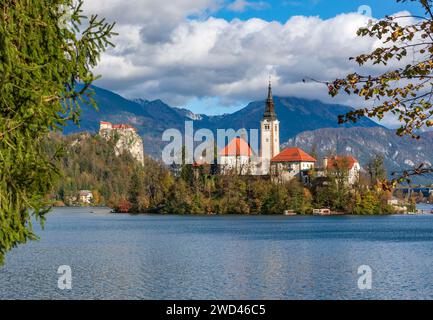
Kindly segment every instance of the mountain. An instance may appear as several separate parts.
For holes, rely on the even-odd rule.
[[[217,116],[210,116],[193,113],[186,109],[174,108],[159,100],[150,101],[144,99],[128,100],[110,91],[96,87],[92,87],[95,92],[94,98],[98,106],[99,111],[87,106],[83,106],[82,110],[80,126],[68,125],[63,132],[67,134],[82,131],[96,132],[99,127],[99,121],[108,121],[116,123],[126,123],[135,126],[144,140],[145,152],[158,159],[165,144],[161,140],[162,133],[167,129],[174,128],[183,132],[186,121],[194,121],[194,129],[207,128],[214,132],[218,129],[233,129],[237,130],[242,128],[259,129],[260,121],[263,116],[265,101],[258,101],[250,103],[243,109],[234,113]],[[310,100],[294,98],[286,98],[274,97],[276,112],[281,123],[281,141],[286,141],[302,132],[322,128],[338,128],[338,115],[346,113],[352,109],[346,106],[323,103],[317,100]],[[363,118],[357,124],[345,124],[344,127],[359,127],[372,128],[380,126],[367,118]]]
[[[310,100],[288,97],[274,97],[276,112],[280,121],[281,141],[286,146],[298,146],[309,152],[315,144],[321,157],[330,153],[351,154],[360,159],[361,165],[365,165],[375,154],[382,154],[385,158],[385,164],[389,172],[404,170],[420,163],[433,163],[433,132],[427,132],[421,133],[421,141],[416,141],[407,137],[403,138],[397,136],[393,130],[389,130],[366,118],[362,118],[355,124],[338,125],[338,115],[344,114],[354,109],[349,107],[335,104],[326,104],[316,100]],[[158,159],[166,143],[160,140],[165,129],[174,128],[184,132],[185,121],[193,121],[195,129],[208,128],[214,132],[218,129],[233,129],[237,130],[241,128],[258,129],[264,112],[265,101],[252,102],[243,109],[234,113],[217,116],[210,116],[199,114],[195,114],[186,109],[172,107],[160,100],[149,101],[144,99],[128,100],[110,91],[97,87],[93,87],[98,110],[83,105],[80,126],[69,125],[63,130],[66,134],[83,131],[96,132],[99,128],[99,121],[103,120],[115,123],[123,123],[130,124],[136,127],[140,136],[143,137],[145,153]],[[422,178],[416,180],[420,183],[426,183],[432,177]]]
[[[138,100],[132,101],[124,98],[119,95],[107,90],[93,86],[94,93],[94,98],[98,106],[98,110],[86,105],[82,105],[82,109],[79,127],[71,124],[65,127],[64,133],[69,134],[83,131],[96,132],[99,130],[99,121],[107,121],[115,123],[124,123],[134,125],[138,130],[139,135],[143,137],[144,147],[146,153],[157,157],[163,145],[161,138],[163,132],[168,128],[182,128],[185,117],[173,108],[167,105],[160,100],[151,101],[143,100]]]
[[[311,151],[314,145],[320,159],[329,154],[353,155],[360,161],[361,165],[365,165],[376,155],[380,155],[384,156],[385,165],[390,175],[393,172],[400,172],[422,163],[429,165],[433,164],[433,132],[429,132],[421,133],[421,140],[415,140],[409,137],[400,137],[396,135],[395,130],[377,127],[373,128],[327,128],[304,132],[289,140],[285,145],[295,146],[299,147],[307,151]],[[431,183],[432,176],[414,178],[414,183]]]
[[[289,97],[274,97],[275,109],[278,119],[281,123],[280,128],[280,135],[281,141],[286,141],[291,138],[302,132],[322,128],[355,127],[380,127],[378,124],[367,118],[363,118],[355,124],[349,123],[340,126],[338,123],[338,116],[346,113],[354,109],[349,107],[335,104],[326,104],[316,100],[311,100]],[[261,120],[264,112],[265,101],[257,101],[249,104],[246,108],[234,113],[210,119],[212,123],[223,128],[229,128],[238,129],[242,128],[259,129]]]

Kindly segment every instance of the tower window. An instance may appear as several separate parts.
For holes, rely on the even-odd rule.
[[[265,130],[270,130],[270,126],[269,125],[265,125]]]
[[[278,125],[275,125],[275,131],[278,131]]]

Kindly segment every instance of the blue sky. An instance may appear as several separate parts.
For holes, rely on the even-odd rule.
[[[243,19],[243,20],[257,17],[269,21],[279,21],[283,23],[287,21],[291,16],[299,15],[308,16],[318,16],[324,19],[328,19],[334,17],[339,14],[344,13],[356,12],[360,6],[366,5],[371,8],[373,17],[377,18],[381,18],[392,13],[404,10],[408,10],[415,14],[423,14],[418,3],[411,2],[403,3],[398,3],[394,0],[271,0],[262,2],[267,4],[258,8],[248,8],[243,12],[236,12],[225,9],[218,12],[215,16],[229,20],[236,18]],[[260,1],[251,1],[251,2],[260,3]]]
[[[348,13],[357,12],[366,6],[370,7],[372,16],[377,19],[383,18],[387,15],[406,10],[416,15],[422,15],[423,11],[418,3],[411,2],[403,3],[398,3],[394,0],[293,0],[273,0],[269,1],[251,1],[251,3],[258,3],[257,7],[247,7],[242,12],[230,10],[226,8],[219,11],[213,16],[227,20],[237,19],[246,20],[254,18],[259,18],[268,21],[278,21],[283,24],[293,16],[317,16],[323,19],[329,19],[343,13]],[[243,108],[248,101],[242,99],[236,103],[228,110],[219,107],[219,98],[207,98],[205,99],[193,99],[188,106],[193,112],[201,113],[205,109],[207,114],[218,114],[226,112],[232,112]],[[206,108],[202,109],[205,104]]]
[[[188,108],[194,112],[214,115],[233,112],[243,107],[249,102],[265,98],[269,74],[273,79],[274,95],[290,96],[360,107],[359,100],[346,96],[330,98],[324,86],[312,83],[303,83],[302,79],[309,78],[326,81],[335,79],[357,70],[356,64],[347,58],[371,51],[377,45],[376,40],[356,37],[357,28],[367,25],[369,18],[357,13],[360,6],[370,6],[373,17],[379,19],[387,15],[407,11],[417,15],[423,15],[423,11],[419,4],[414,2],[398,3],[394,0],[281,0],[177,0],[169,3],[159,0],[85,0],[86,10],[117,22],[116,48],[110,50],[105,53],[96,72],[103,76],[96,84],[129,98],[160,99],[173,106]]]

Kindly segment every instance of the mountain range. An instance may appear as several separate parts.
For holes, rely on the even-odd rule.
[[[350,107],[336,104],[327,104],[317,100],[311,100],[289,97],[274,97],[275,109],[280,123],[280,138],[283,146],[298,146],[309,152],[314,145],[320,157],[331,153],[350,154],[358,158],[362,165],[369,161],[375,154],[382,154],[386,159],[385,163],[388,171],[400,171],[422,162],[433,163],[433,148],[430,147],[433,141],[433,132],[423,133],[420,142],[409,138],[401,138],[396,135],[394,130],[388,129],[367,118],[360,119],[356,124],[350,123],[338,125],[338,116],[354,109]],[[218,129],[259,129],[260,121],[263,116],[265,101],[257,101],[249,103],[246,107],[234,113],[215,116],[210,116],[203,114],[195,114],[186,109],[172,107],[160,100],[151,101],[143,99],[129,100],[107,90],[97,87],[92,87],[95,92],[94,97],[98,106],[98,110],[83,105],[80,126],[68,125],[63,132],[67,134],[83,131],[96,132],[99,128],[99,121],[109,121],[115,123],[126,123],[134,126],[138,129],[138,133],[143,137],[145,153],[159,159],[163,147],[167,143],[161,141],[162,134],[166,129],[173,128],[184,131],[185,121],[193,121],[194,129],[207,128],[214,132]]]

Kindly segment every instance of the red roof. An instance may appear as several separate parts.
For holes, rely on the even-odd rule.
[[[316,162],[316,159],[311,156],[301,149],[299,148],[287,148],[283,150],[283,151],[273,158],[272,158],[271,162]]]
[[[114,127],[112,128],[117,129],[136,129],[132,126],[127,124],[117,124],[112,126]]]
[[[247,142],[243,139],[238,137],[232,140],[220,153],[221,156],[252,156],[253,154],[252,150]]]
[[[328,159],[327,169],[333,170],[331,169],[341,168],[345,166],[350,170],[353,168],[356,163],[358,163],[358,160],[352,156],[337,156],[329,158]]]
[[[111,129],[131,129],[136,130],[135,127],[132,126],[127,124],[112,124],[111,122],[101,121],[100,120],[100,124],[103,125],[109,125],[113,128]]]
[[[199,167],[204,166],[209,164],[205,161],[206,160],[200,159],[198,160],[193,163],[193,167]]]

